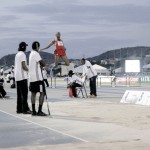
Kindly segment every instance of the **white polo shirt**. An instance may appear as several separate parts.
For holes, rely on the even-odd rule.
[[[32,50],[29,57],[29,82],[31,82],[42,81],[43,79],[41,70],[39,61],[43,59],[41,58],[40,54],[36,51]]]
[[[22,63],[23,61],[27,64],[26,56],[24,52],[22,51],[18,51],[18,52],[15,57],[15,63],[14,76],[16,81],[20,81],[26,79],[27,79],[27,71],[25,71],[22,67]]]
[[[82,85],[84,81],[82,80],[84,79],[82,79],[76,75],[74,73],[71,78],[70,76],[69,79],[68,77],[69,83],[73,83],[74,82],[79,84]]]
[[[83,66],[83,72],[82,76],[86,75],[88,78],[89,78],[93,77],[97,75],[97,72],[96,71],[88,60],[85,60],[85,64]]]

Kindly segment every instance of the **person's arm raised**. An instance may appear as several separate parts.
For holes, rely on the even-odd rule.
[[[46,50],[47,49],[51,47],[54,43],[54,41],[52,41],[49,45],[44,48],[40,49],[40,51]]]

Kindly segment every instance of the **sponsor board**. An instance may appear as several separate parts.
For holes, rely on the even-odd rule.
[[[117,78],[116,82],[121,83],[129,82],[132,83],[136,83],[140,80],[139,79],[138,77],[117,77]]]
[[[148,91],[134,91],[129,90],[125,91],[125,92],[120,102],[121,103],[129,103],[134,104],[145,105],[150,106],[150,92]]]

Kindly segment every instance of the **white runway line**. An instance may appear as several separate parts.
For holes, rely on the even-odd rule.
[[[39,126],[47,129],[61,134],[64,135],[65,135],[72,138],[79,140],[83,142],[88,142],[88,141],[78,137],[68,134],[58,130],[44,126],[39,124],[26,119],[19,117],[15,115],[13,115],[9,113],[2,110],[0,110],[0,112],[2,112],[11,116],[16,117],[14,118],[19,118],[20,119],[28,122]]]

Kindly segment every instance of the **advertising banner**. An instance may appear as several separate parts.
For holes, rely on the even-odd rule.
[[[125,92],[120,102],[121,103],[125,103],[136,104],[150,106],[150,92],[148,91],[134,91],[129,90],[125,91]]]

